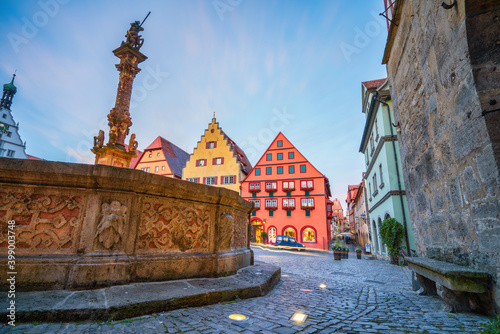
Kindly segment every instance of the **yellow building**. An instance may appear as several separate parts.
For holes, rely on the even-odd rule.
[[[240,194],[240,183],[248,174],[252,168],[250,163],[243,150],[236,145],[223,131],[219,126],[214,116],[211,122],[192,153],[183,170],[183,179],[188,181],[222,187],[239,192]]]
[[[147,147],[138,159],[135,169],[139,169],[144,171],[174,178],[181,179],[182,175],[182,169],[189,157],[189,154],[167,140],[159,136]]]

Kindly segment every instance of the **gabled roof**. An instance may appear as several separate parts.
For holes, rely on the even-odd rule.
[[[383,79],[379,79],[370,81],[362,82],[362,86],[366,88],[366,93],[362,87],[362,102],[363,108],[362,112],[365,113],[365,104],[368,103],[368,97],[371,93],[373,95],[370,104],[360,145],[359,152],[364,153],[366,146],[368,142],[368,136],[373,126],[374,121],[376,114],[376,104],[378,107],[378,102],[376,98],[381,91],[387,90],[387,92],[384,92],[385,99],[390,99],[390,94],[388,91],[388,82],[387,78]]]
[[[388,78],[381,78],[383,79],[379,79],[368,81],[362,82],[362,85],[370,92],[375,90],[379,88],[387,79]]]
[[[360,184],[354,185],[348,185],[348,192],[346,200],[347,203],[353,202],[357,194],[358,190],[361,185],[361,182]]]
[[[339,199],[335,199],[333,202],[332,209],[337,210],[343,210],[340,202]]]
[[[148,151],[157,149],[161,149],[173,174],[181,179],[182,176],[182,170],[184,166],[190,155],[186,152],[162,137],[158,136],[144,151],[143,155]]]
[[[252,169],[252,168],[251,164],[243,150],[220,128],[220,130],[224,137],[224,139],[226,139],[229,144],[231,149],[234,153],[236,156],[237,160],[241,165],[242,170],[248,175]]]
[[[285,135],[280,131],[271,143],[251,171],[261,164],[264,160],[268,152],[278,140],[278,139],[283,140],[283,147],[289,146],[294,148],[301,157],[319,174],[318,176],[325,178],[325,192],[329,198],[331,195],[331,191],[329,181],[327,177],[323,174],[300,152],[296,146],[291,143]],[[248,173],[247,177],[242,181],[246,181],[250,177],[250,173]]]
[[[359,185],[358,189],[356,190],[356,194],[353,200],[355,202],[353,203],[357,203],[360,200],[361,196],[363,193],[363,183],[362,181]]]

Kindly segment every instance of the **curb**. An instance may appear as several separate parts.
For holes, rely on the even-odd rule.
[[[60,290],[37,292],[21,292],[16,294],[15,309],[16,322],[30,322],[37,321],[44,322],[93,321],[100,320],[105,321],[118,320],[182,308],[203,306],[238,299],[244,299],[264,296],[271,291],[280,279],[282,270],[276,266],[261,262],[241,269],[235,275],[228,277],[191,279],[161,282],[143,283],[115,286],[93,290],[80,290],[76,291]],[[7,320],[8,297],[6,293],[2,293],[0,305],[1,309],[0,316]]]
[[[276,246],[267,244],[253,243],[253,242],[249,245],[252,247],[263,247],[271,249],[278,249]],[[323,249],[307,248],[307,247],[302,251],[309,252],[326,253],[330,253],[330,251],[322,250]]]

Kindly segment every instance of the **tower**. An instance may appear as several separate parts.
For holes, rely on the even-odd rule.
[[[4,157],[24,159],[28,158],[25,152],[25,143],[23,143],[18,132],[19,128],[19,124],[14,121],[11,110],[12,100],[17,91],[14,81],[16,75],[14,74],[11,82],[3,85],[3,94],[0,103],[0,157]]]
[[[132,123],[129,111],[132,88],[134,78],[140,71],[137,65],[148,58],[139,51],[144,41],[138,33],[144,30],[139,21],[134,21],[125,36],[127,41],[121,43],[121,46],[113,51],[114,55],[120,59],[120,63],[115,66],[120,73],[115,106],[108,115],[108,124],[110,128],[108,138],[108,142],[104,147],[104,131],[100,130],[99,135],[94,137],[94,146],[91,151],[96,155],[95,164],[102,164],[129,168],[132,158],[136,157],[137,141],[135,141],[135,133],[130,136],[128,148],[124,145],[126,137],[129,133],[129,129]]]

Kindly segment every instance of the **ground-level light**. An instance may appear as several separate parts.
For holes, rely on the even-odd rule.
[[[247,319],[247,317],[243,315],[239,314],[232,314],[228,316],[230,317],[229,318],[233,320],[239,321],[243,321],[243,320]]]
[[[318,286],[322,289],[325,289],[326,287],[326,285],[325,284],[321,284]]]
[[[297,313],[294,313],[290,319],[290,320],[303,323],[307,319],[307,315],[303,313],[299,312],[295,312]]]

